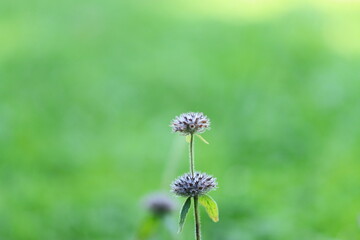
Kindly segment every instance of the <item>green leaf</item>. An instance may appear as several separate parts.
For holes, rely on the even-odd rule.
[[[214,222],[218,222],[219,220],[219,213],[217,204],[210,196],[206,195],[201,195],[200,197],[199,195],[199,200],[200,204],[204,206],[209,216]]]
[[[208,142],[200,135],[195,135],[200,138],[204,143],[209,144],[209,142]]]
[[[179,230],[178,232],[180,233],[182,231],[188,211],[191,205],[191,197],[188,197],[185,202],[181,210],[180,215],[179,226]]]
[[[186,142],[189,143],[190,143],[191,139],[191,135],[187,135],[186,138]]]

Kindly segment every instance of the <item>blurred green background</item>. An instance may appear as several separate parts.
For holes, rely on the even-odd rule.
[[[360,2],[352,1],[218,0],[131,1],[95,0],[60,1],[40,0],[0,1],[0,240],[132,239],[145,213],[140,202],[145,195],[156,190],[168,191],[168,185],[175,178],[188,170],[187,151],[183,137],[171,133],[169,123],[175,116],[188,111],[202,111],[212,120],[212,130],[203,134],[211,145],[196,141],[196,168],[217,176],[220,189],[209,194],[216,199],[220,208],[220,223],[212,223],[202,210],[203,240],[355,240],[360,238]],[[193,239],[193,224],[190,216],[179,239]]]

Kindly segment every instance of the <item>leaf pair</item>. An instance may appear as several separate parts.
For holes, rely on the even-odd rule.
[[[208,142],[200,135],[196,134],[196,136],[200,138],[204,143],[209,144],[209,142]],[[191,139],[190,141],[191,137],[192,136],[188,135],[186,137],[186,142],[189,143],[190,143]]]
[[[208,215],[214,222],[218,222],[219,220],[219,215],[217,203],[210,196],[206,195],[200,195],[198,199],[201,205],[203,205]],[[186,217],[191,205],[191,197],[188,197],[185,202],[181,210],[180,214],[179,227],[179,231],[177,232],[181,232],[183,228],[183,226],[185,222]]]

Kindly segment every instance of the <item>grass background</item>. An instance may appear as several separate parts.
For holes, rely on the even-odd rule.
[[[74,1],[22,0],[10,1],[0,1],[0,240],[77,239],[131,239],[145,214],[139,203],[146,194],[160,190],[168,191],[168,183],[186,171],[188,166],[185,144],[181,137],[170,133],[169,122],[176,115],[189,111],[202,111],[212,119],[212,130],[203,135],[211,144],[196,143],[196,168],[217,176],[221,188],[211,194],[218,202],[220,209],[220,222],[213,225],[202,211],[203,239],[240,240],[289,240],[360,240],[360,147],[360,3],[355,1],[284,1],[280,0],[236,1],[148,1],[80,0]],[[179,239],[193,239],[193,226],[190,217]]]

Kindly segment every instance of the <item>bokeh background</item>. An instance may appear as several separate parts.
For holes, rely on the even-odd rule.
[[[141,206],[141,198],[154,191],[168,191],[169,183],[188,169],[187,150],[184,138],[170,132],[169,123],[175,116],[188,111],[203,111],[212,121],[212,130],[203,134],[211,145],[196,141],[196,168],[217,176],[221,188],[211,194],[220,206],[220,223],[212,223],[202,210],[203,235],[205,240],[357,240],[360,236],[360,2],[348,0],[287,1],[283,0],[179,0],[167,1],[79,0],[73,1],[28,0],[0,1],[0,240],[132,239],[146,213]],[[177,239],[193,239],[192,217],[188,217],[183,234]],[[154,239],[171,239],[158,234]],[[183,199],[174,198],[180,205]]]

